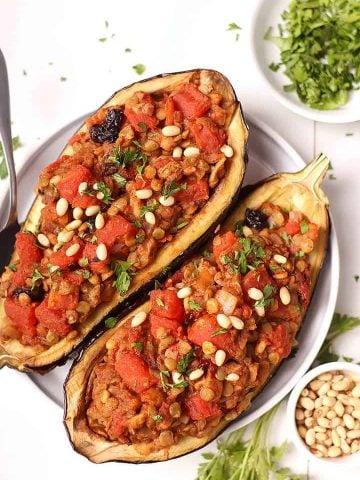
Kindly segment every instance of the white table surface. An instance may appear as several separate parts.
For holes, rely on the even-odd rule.
[[[81,0],[1,0],[0,44],[8,63],[12,104],[13,134],[19,134],[24,145],[16,154],[16,163],[19,168],[32,152],[51,134],[76,117],[97,107],[117,89],[140,78],[131,67],[139,62],[146,65],[145,76],[197,67],[208,67],[218,69],[227,75],[234,85],[245,111],[268,123],[283,136],[308,162],[317,152],[324,151],[330,156],[336,180],[327,180],[325,184],[340,242],[341,273],[337,312],[360,315],[360,281],[355,283],[354,276],[360,273],[360,122],[344,125],[315,124],[288,111],[272,98],[257,71],[251,53],[249,31],[257,1],[211,0],[134,1],[106,0],[93,2]],[[41,480],[60,480],[77,478],[98,479],[116,475],[121,478],[157,480],[171,476],[172,480],[194,479],[201,456],[198,452],[165,464],[143,465],[110,464],[94,465],[72,451],[62,425],[62,411],[32,385],[26,376],[4,368],[0,373],[0,480],[22,480],[26,478]],[[339,351],[360,360],[359,344],[360,333],[360,328],[340,340],[337,345]],[[307,461],[290,445],[283,462],[299,473],[306,473]],[[278,416],[270,439],[276,445],[288,437],[283,407]],[[338,480],[338,473],[309,464],[310,478],[318,480]],[[242,27],[239,40],[235,40],[237,32],[225,30],[231,21]],[[346,480],[359,479],[360,467],[345,474]],[[0,184],[0,200],[7,184],[3,180]],[[108,39],[105,43],[97,40],[104,37]],[[131,53],[125,53],[125,48],[131,48]],[[206,450],[215,448],[213,443]]]

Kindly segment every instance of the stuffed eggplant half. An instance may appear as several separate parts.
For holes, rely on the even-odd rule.
[[[17,236],[14,255],[0,282],[0,365],[8,364],[21,370],[34,369],[45,371],[61,362],[89,336],[109,312],[123,310],[140,300],[143,292],[147,292],[165,268],[175,265],[192,252],[214,229],[237,198],[245,170],[245,148],[247,132],[239,103],[228,80],[216,71],[197,70],[162,76],[138,83],[119,91],[87,121],[71,139],[60,157],[41,172],[37,189],[38,195],[21,232]]]
[[[260,391],[284,358],[288,357],[296,342],[296,336],[308,307],[314,286],[326,253],[329,228],[328,224],[327,199],[319,186],[328,166],[328,158],[321,156],[299,173],[276,175],[252,188],[213,239],[202,252],[188,260],[163,285],[151,291],[149,300],[94,342],[73,365],[65,385],[66,403],[65,424],[74,449],[96,463],[115,460],[132,462],[159,461],[176,457],[197,449],[216,437],[227,425],[249,407],[254,396]]]

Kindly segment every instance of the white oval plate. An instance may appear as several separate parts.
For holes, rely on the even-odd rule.
[[[270,41],[264,40],[264,35],[270,26],[272,26],[274,35],[278,34],[277,25],[282,22],[281,16],[282,12],[288,8],[290,0],[279,0],[275,1],[265,0],[259,0],[251,28],[251,44],[255,61],[261,74],[275,98],[286,107],[296,113],[304,117],[317,121],[331,123],[347,123],[360,120],[360,90],[350,92],[348,103],[338,109],[325,111],[313,109],[301,102],[295,91],[288,93],[283,90],[283,86],[290,83],[289,78],[281,72],[281,68],[278,72],[274,72],[269,69],[268,65],[273,62],[277,63],[280,59],[280,51],[276,45]]]
[[[299,347],[295,357],[284,361],[274,376],[254,401],[251,408],[229,426],[227,432],[246,425],[266,412],[288,394],[305,372],[309,369],[321,346],[329,328],[335,306],[338,288],[339,270],[339,256],[337,239],[335,230],[332,224],[329,249],[308,314],[298,337]],[[249,161],[244,184],[254,183],[277,172],[294,172],[304,167],[304,162],[294,149],[277,133],[265,124],[246,116],[250,128],[249,151]],[[49,138],[42,146],[33,153],[21,170],[18,177],[19,195],[19,219],[23,220],[34,198],[33,189],[42,168],[57,158],[67,141],[82,122],[85,117],[74,121]],[[27,377],[50,398],[62,408],[63,402],[63,384],[71,364],[69,360],[64,366],[56,368],[46,375],[31,374]]]

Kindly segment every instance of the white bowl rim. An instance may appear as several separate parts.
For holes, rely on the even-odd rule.
[[[301,392],[306,385],[320,374],[337,370],[349,372],[357,374],[360,380],[360,365],[348,362],[340,361],[339,361],[322,364],[310,370],[301,378],[292,391],[288,399],[286,413],[290,436],[297,449],[309,459],[313,462],[316,462],[320,466],[325,466],[338,469],[356,467],[360,467],[360,451],[352,454],[335,458],[320,458],[311,453],[311,452],[299,434],[296,426],[295,415],[296,404]]]
[[[352,123],[360,120],[360,111],[356,110],[350,112],[337,110],[319,110],[313,109],[300,101],[300,98],[298,104],[292,102],[286,95],[279,92],[269,79],[264,70],[264,66],[259,59],[256,39],[259,32],[257,28],[258,26],[258,18],[265,4],[269,5],[271,3],[266,0],[260,0],[255,9],[252,22],[250,26],[250,45],[252,56],[260,74],[273,96],[284,106],[295,113],[311,120],[327,123],[341,124],[342,123]]]

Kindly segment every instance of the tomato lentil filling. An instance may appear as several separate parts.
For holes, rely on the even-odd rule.
[[[232,420],[249,406],[253,393],[265,383],[276,366],[289,355],[296,342],[295,337],[310,299],[311,283],[309,257],[318,236],[318,227],[296,211],[286,212],[267,202],[258,210],[246,210],[245,221],[237,223],[235,231],[229,231],[215,237],[210,250],[188,262],[167,281],[164,286],[150,293],[150,310],[138,312],[117,328],[113,336],[106,342],[106,354],[94,367],[88,384],[86,416],[89,427],[103,437],[125,444],[151,443],[150,450],[174,445],[184,436],[204,436],[223,419]]]
[[[22,344],[36,345],[44,350],[69,334],[76,337],[78,327],[99,304],[111,300],[116,289],[122,296],[128,291],[133,274],[149,265],[160,248],[186,226],[206,203],[225,172],[226,160],[233,156],[233,151],[227,140],[226,127],[232,114],[233,105],[217,91],[217,86],[200,73],[193,76],[192,81],[177,87],[171,92],[161,91],[150,94],[138,91],[125,104],[103,108],[86,121],[87,130],[74,135],[70,141],[74,154],[70,156],[64,155],[42,171],[37,189],[44,204],[41,214],[39,229],[36,233],[24,232],[17,234],[16,259],[4,272],[0,288],[0,295],[6,298],[4,305],[9,324],[0,334],[5,339],[17,338]]]

